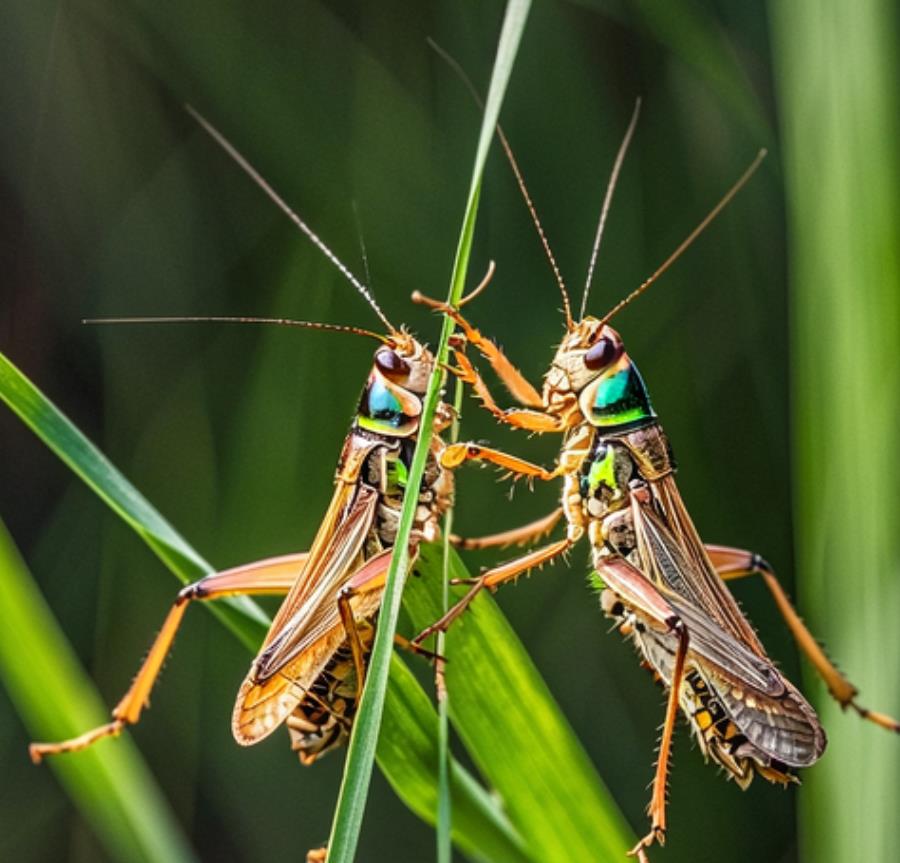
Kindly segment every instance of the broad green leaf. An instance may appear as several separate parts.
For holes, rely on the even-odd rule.
[[[498,793],[513,825],[524,839],[531,858],[542,863],[590,860],[615,860],[634,844],[631,832],[524,649],[494,601],[483,593],[447,634],[447,680],[451,721],[480,772]],[[441,549],[431,546],[424,548],[419,566],[424,576],[409,583],[404,601],[416,627],[423,628],[440,616],[440,578],[442,558]],[[451,556],[451,579],[469,576],[454,552]]]
[[[436,823],[437,791],[435,783],[439,753],[437,742],[437,717],[429,698],[402,661],[395,656],[392,662],[385,706],[385,718],[378,744],[377,761],[397,793],[414,812],[430,823]],[[523,841],[493,798],[456,762],[451,759],[449,773],[453,812],[453,840],[471,859],[520,863],[533,859],[525,850]]]
[[[109,720],[100,698],[67,643],[6,530],[0,522],[0,611],[4,620],[0,632],[0,672],[11,697],[30,734],[37,739],[50,740],[69,738]],[[93,826],[111,857],[124,861],[154,861],[172,863],[196,859],[138,751],[129,739],[99,745],[75,756],[50,759],[50,765],[88,822]]]

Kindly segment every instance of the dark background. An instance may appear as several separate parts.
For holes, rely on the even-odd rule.
[[[208,559],[220,567],[306,547],[329,497],[334,464],[370,360],[369,342],[313,332],[215,326],[99,329],[78,323],[88,316],[174,314],[275,315],[377,327],[363,300],[186,116],[181,103],[191,102],[229,137],[357,274],[363,276],[354,202],[377,297],[389,316],[434,342],[440,322],[407,300],[412,289],[445,294],[479,126],[479,113],[455,76],[425,44],[433,36],[486,88],[503,9],[497,3],[153,3],[80,1],[6,3],[0,74],[2,117],[0,346]],[[551,2],[533,8],[501,116],[577,306],[606,180],[637,95],[644,109],[611,213],[588,310],[600,315],[656,269],[765,145],[773,152],[751,184],[653,290],[616,320],[677,452],[681,491],[704,538],[761,551],[793,590],[786,243],[777,104],[766,8],[758,3],[653,4]],[[229,707],[249,657],[209,615],[191,611],[150,712],[133,735],[203,860],[293,860],[327,836],[343,757],[302,770],[279,736],[249,752],[232,744]],[[126,685],[174,593],[175,583],[142,544],[9,413],[0,410],[0,511],[70,639],[111,705]],[[635,828],[641,829],[663,700],[628,648],[612,635],[585,585],[586,548],[572,559],[505,590],[499,598],[602,775]],[[470,273],[478,280],[492,257],[498,264],[494,283],[468,312],[536,382],[562,333],[559,294],[507,165],[496,147],[488,162]],[[745,794],[704,764],[681,726],[674,756],[669,843],[659,860],[796,860],[795,793],[758,782]],[[34,861],[103,859],[103,853],[48,771],[31,768],[24,749],[29,736],[0,692],[0,858]],[[461,475],[457,521],[461,533],[513,527],[554,507],[558,488],[519,489],[510,504],[491,473],[470,470]],[[434,838],[376,775],[363,833],[361,860],[429,860]],[[760,583],[736,589],[771,653],[794,680],[801,676],[795,650]],[[548,464],[558,441],[511,436],[467,402],[463,435],[489,439]]]

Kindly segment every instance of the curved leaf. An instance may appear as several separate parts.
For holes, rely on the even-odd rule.
[[[64,739],[107,721],[102,701],[76,659],[3,525],[0,521],[0,609],[3,615],[3,626],[0,630],[0,669],[7,688],[30,733],[40,739]],[[177,863],[196,859],[135,746],[127,739],[114,744],[94,747],[74,757],[54,759],[50,765],[112,856],[122,861],[157,861],[161,863]]]

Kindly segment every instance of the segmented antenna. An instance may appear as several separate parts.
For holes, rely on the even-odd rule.
[[[731,188],[708,214],[652,275],[630,294],[612,308],[601,320],[601,324],[607,323],[655,282],[680,256],[718,215],[748,181],[755,172],[767,154],[767,149],[761,149],[750,165]]]
[[[618,179],[621,168],[637,123],[641,105],[641,100],[638,96],[630,122],[617,154],[606,190],[588,268],[587,276],[580,309],[580,320],[585,317],[588,297],[598,254],[613,195]]]
[[[308,238],[335,266],[365,299],[376,314],[392,334],[398,332],[389,321],[366,286],[362,284],[325,243],[278,194],[258,172],[232,144],[194,108],[188,104],[186,110],[210,136],[245,172]]]
[[[390,344],[390,338],[366,329],[352,326],[278,318],[227,316],[164,316],[162,317],[129,317],[86,319],[82,320],[83,324],[95,325],[116,324],[162,324],[203,322],[277,325],[355,334],[375,339],[384,344]]]
[[[562,297],[567,330],[572,331],[575,325],[571,313],[571,307],[565,284],[528,190],[514,154],[501,126],[497,124],[496,132],[519,187],[560,290]],[[478,105],[483,109],[484,102],[471,80],[458,62],[429,37],[428,44],[458,75]]]

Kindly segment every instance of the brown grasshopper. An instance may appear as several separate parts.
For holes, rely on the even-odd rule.
[[[564,517],[566,536],[482,573],[465,596],[438,621],[415,638],[416,643],[451,624],[484,587],[492,589],[566,553],[586,535],[601,588],[601,607],[633,641],[647,666],[669,691],[650,805],[651,829],[629,853],[646,862],[646,847],[665,840],[667,770],[676,716],[680,707],[704,753],[745,789],[757,773],[771,782],[797,782],[792,770],[812,765],[823,753],[827,741],[814,709],[774,665],[724,582],[752,575],[762,576],[798,645],[824,679],[836,701],[886,729],[900,731],[896,720],[858,705],[855,688],[830,661],[798,615],[769,565],[754,552],[703,544],[678,491],[671,447],[654,411],[641,376],[609,320],[649,287],[710,223],[749,178],[765,154],[761,153],[737,183],[669,258],[636,290],[600,319],[585,314],[590,281],[614,186],[637,119],[638,105],[618,154],[601,212],[578,322],[573,319],[566,289],[507,141],[497,129],[562,292],[566,332],[538,392],[503,354],[456,310],[419,295],[415,298],[453,317],[466,340],[456,345],[454,374],[471,386],[485,408],[502,424],[534,433],[558,432],[564,439],[555,467],[549,470],[509,454],[475,443],[454,444],[443,451],[441,464],[452,469],[469,460],[488,462],[520,478],[563,481],[561,506],[546,517],[518,529],[481,538],[457,541],[461,547],[476,548],[529,543],[550,532]],[[465,351],[465,344],[475,346],[522,408],[500,409]]]
[[[196,120],[352,283],[387,328],[387,336],[356,327],[276,319],[242,318],[191,318],[117,319],[102,322],[134,322],[215,321],[269,323],[363,335],[380,343],[351,428],[345,440],[336,471],[334,495],[308,552],[263,560],[210,575],[181,589],[131,686],[113,710],[111,722],[62,743],[31,743],[30,754],[36,763],[46,756],[82,749],[106,737],[116,736],[139,719],[190,602],[234,596],[273,594],[286,596],[239,691],[232,718],[232,731],[239,745],[254,745],[285,723],[301,762],[308,765],[346,740],[361,694],[412,457],[418,437],[425,390],[434,365],[432,353],[409,333],[392,325],[366,288],[217,130],[189,108]],[[440,517],[450,504],[453,490],[452,474],[439,463],[443,445],[437,434],[450,423],[452,410],[442,403],[439,408],[410,542],[413,556],[420,542],[438,537]]]

